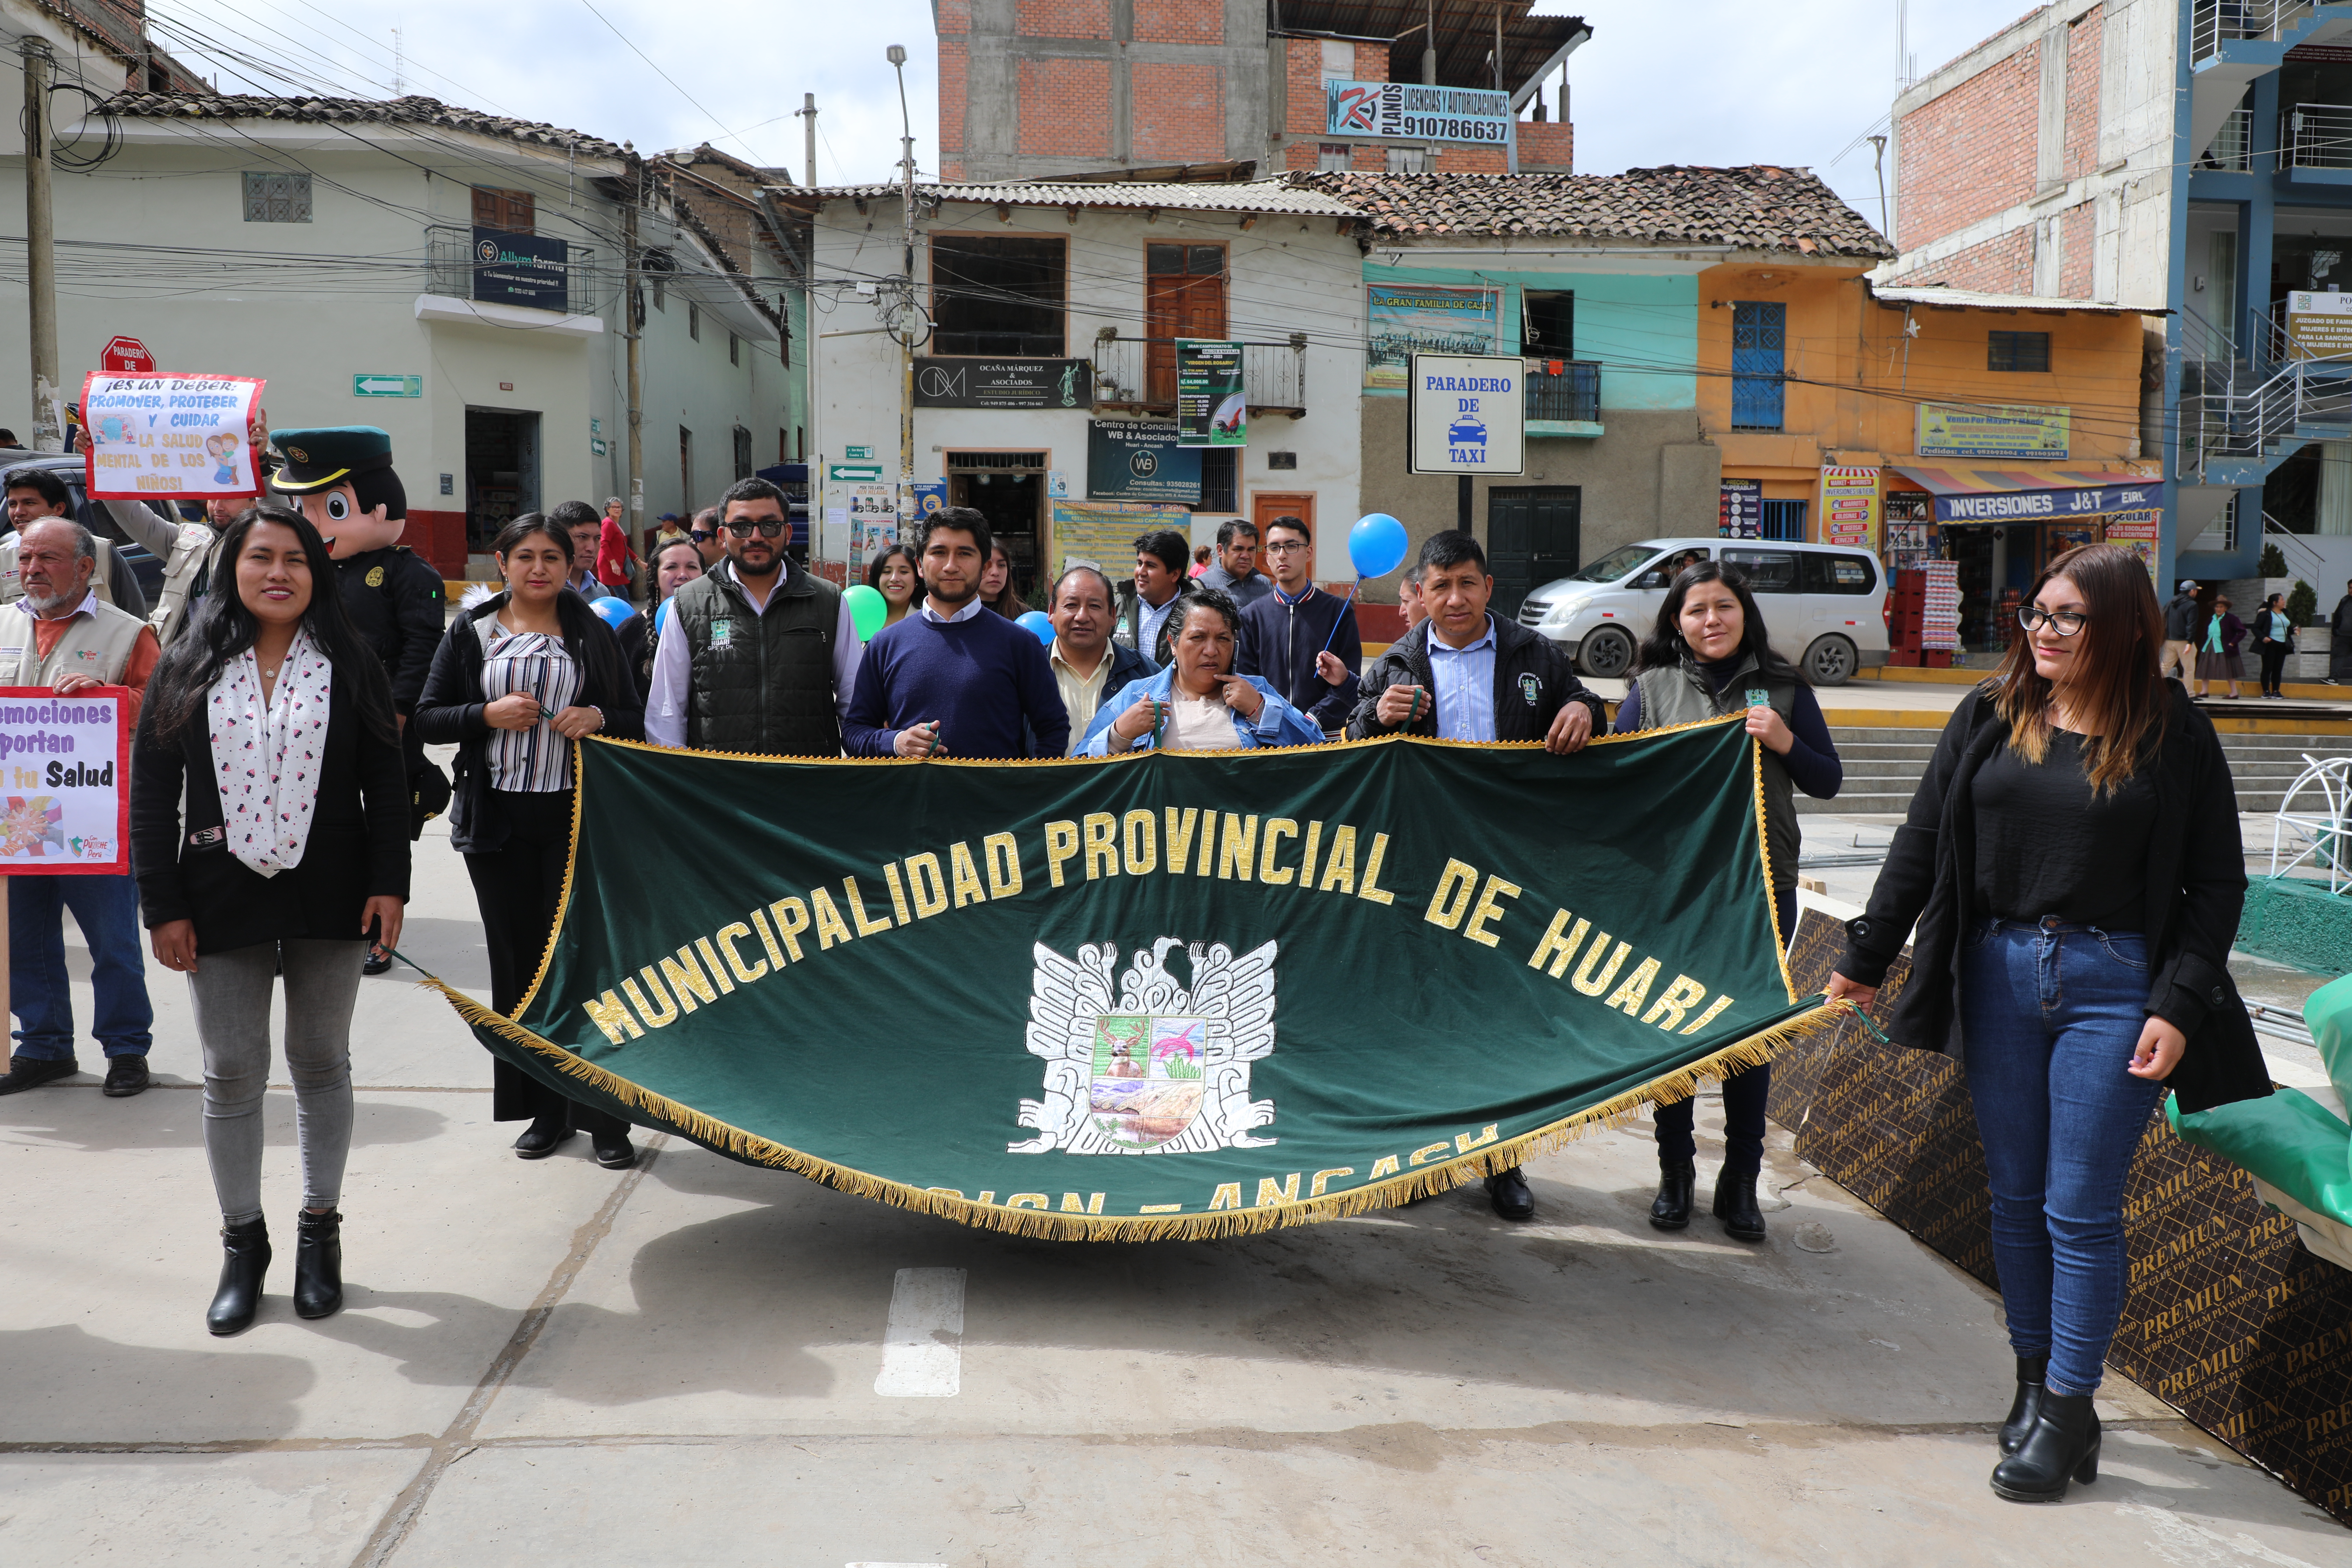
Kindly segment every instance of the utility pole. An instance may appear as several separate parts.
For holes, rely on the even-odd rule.
[[[817,184],[816,165],[817,130],[816,125],[817,108],[813,92],[805,92],[803,108],[793,112],[797,117],[804,117],[804,184],[813,189]]]
[[[886,56],[897,74],[902,111],[902,205],[904,235],[903,286],[898,312],[902,361],[900,468],[896,511],[903,532],[914,521],[914,420],[913,411],[916,289],[914,272],[915,220],[914,192],[915,163],[910,124],[904,93],[903,67],[908,56],[903,46],[888,46]]]
[[[50,88],[53,56],[47,40],[27,34],[21,42],[24,78],[25,182],[26,207],[26,276],[28,294],[28,342],[35,451],[63,450],[63,414],[58,341],[52,190]]]
[[[1889,138],[1885,134],[1874,134],[1867,137],[1874,151],[1874,164],[1880,205],[1882,211],[1881,236],[1888,236],[1889,232],[1883,163],[1884,151]]]
[[[624,321],[625,326],[626,434],[630,531],[634,539],[642,536],[644,522],[641,347],[644,325],[639,310],[642,275],[640,268],[639,215],[644,191],[643,164],[632,155],[632,176],[623,216],[623,237],[625,272]]]

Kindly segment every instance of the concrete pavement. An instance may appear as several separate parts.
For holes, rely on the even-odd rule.
[[[1781,1563],[2343,1563],[2352,1536],[2137,1389],[2110,1377],[2103,1479],[2053,1509],[2002,1504],[1985,1486],[2010,1370],[1995,1298],[1796,1161],[1776,1132],[1768,1244],[1741,1247],[1705,1219],[1669,1237],[1644,1223],[1655,1172],[1646,1125],[1597,1135],[1531,1164],[1538,1221],[1507,1226],[1472,1188],[1389,1213],[1232,1241],[1093,1247],[1020,1240],[908,1215],[656,1137],[637,1172],[601,1172],[578,1140],[544,1163],[518,1163],[488,1114],[488,1060],[442,1004],[395,976],[366,983],[355,1035],[360,1120],[345,1201],[349,1306],[310,1324],[289,1310],[293,1159],[290,1094],[272,1092],[265,1192],[281,1250],[260,1324],[219,1342],[200,1322],[219,1258],[184,988],[154,970],[159,1088],[126,1102],[100,1098],[94,1075],[0,1103],[0,1563],[192,1564],[758,1563],[761,1564]],[[408,949],[463,988],[486,988],[469,889],[442,832],[421,847]],[[1699,1117],[1706,1175],[1721,1150],[1713,1099]]]

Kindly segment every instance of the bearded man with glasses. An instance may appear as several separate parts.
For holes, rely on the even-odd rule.
[[[674,595],[671,626],[658,640],[646,718],[646,740],[666,746],[777,755],[835,756],[842,752],[841,720],[854,689],[863,649],[841,591],[788,561],[789,522],[783,493],[772,483],[754,478],[739,480],[720,498],[725,558]]]

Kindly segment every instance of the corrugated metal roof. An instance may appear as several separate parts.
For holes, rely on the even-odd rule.
[[[918,195],[936,201],[1039,207],[1087,207],[1259,213],[1349,218],[1360,216],[1357,207],[1330,195],[1274,179],[1224,184],[1062,184],[1044,182],[942,184],[918,183]],[[897,184],[877,184],[841,187],[768,186],[777,202],[803,205],[821,200],[895,200],[901,192]]]
[[[2171,313],[2164,306],[2144,306],[2062,298],[1999,294],[1945,287],[1891,287],[1872,285],[1873,297],[1885,303],[2020,311],[2165,315]]]

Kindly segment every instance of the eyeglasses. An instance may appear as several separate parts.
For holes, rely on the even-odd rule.
[[[2089,617],[2083,613],[2075,611],[2045,611],[2037,606],[2028,605],[2021,607],[2018,616],[2019,625],[2028,632],[2035,631],[2046,623],[2060,636],[2071,637],[2079,634],[2087,623]]]
[[[761,537],[772,540],[782,535],[789,526],[788,522],[774,520],[749,521],[730,521],[724,525],[729,532],[738,539],[749,539],[756,530]]]
[[[1262,547],[1265,553],[1270,554],[1286,554],[1305,551],[1310,548],[1307,542],[1300,541],[1286,541],[1266,544]]]
[[[706,542],[719,536],[719,530],[688,530],[688,537],[697,543]]]

